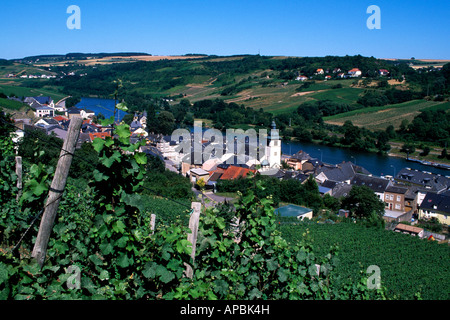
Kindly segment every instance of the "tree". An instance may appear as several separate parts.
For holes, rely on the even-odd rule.
[[[202,178],[198,180],[197,179],[196,186],[199,190],[203,192],[205,189],[206,183],[204,179]]]
[[[161,111],[157,117],[158,121],[157,127],[159,132],[165,135],[169,135],[173,132],[175,125],[175,119],[172,113],[167,111]]]
[[[404,145],[402,146],[400,151],[406,153],[408,155],[415,152],[415,146],[411,143],[404,143],[406,144],[402,144]]]
[[[424,150],[419,154],[422,156],[427,156],[430,152],[431,151],[430,147],[426,146],[422,149]]]
[[[366,219],[373,218],[374,213],[381,220],[384,213],[384,204],[369,187],[365,186],[358,186],[354,185],[350,191],[348,196],[342,200],[342,204],[344,208],[350,210],[351,214],[356,217],[360,219]]]
[[[346,120],[342,128],[344,132],[344,136],[342,139],[342,143],[346,145],[350,145],[354,143],[359,140],[361,133],[360,134],[360,129],[356,126],[349,120]]]
[[[396,137],[396,133],[393,125],[389,125],[386,129],[385,131],[387,134],[389,139],[392,139]]]
[[[389,141],[389,136],[387,132],[383,131],[382,131],[378,133],[378,138],[376,144],[376,146],[380,153],[383,153],[389,151],[391,147],[388,143]]]
[[[337,212],[338,211],[340,206],[340,200],[328,194],[325,194],[323,197],[323,203],[325,207],[335,212]]]

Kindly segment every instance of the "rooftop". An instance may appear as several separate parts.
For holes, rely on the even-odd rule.
[[[435,210],[449,214],[450,214],[450,196],[428,192],[422,202],[420,206],[421,209]]]
[[[256,171],[247,168],[239,167],[232,165],[230,165],[225,171],[223,174],[220,178],[220,180],[229,180],[236,179],[242,177],[246,177],[249,172],[254,172]]]
[[[209,172],[204,170],[200,168],[193,168],[195,169],[191,169],[190,171],[195,174],[198,175],[208,175],[209,177]]]
[[[423,231],[425,231],[421,228],[420,228],[408,225],[403,224],[399,224],[393,229],[396,230],[404,231],[408,232],[419,233]]]

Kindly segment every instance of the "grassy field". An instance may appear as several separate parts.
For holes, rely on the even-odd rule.
[[[420,100],[415,100],[397,104],[378,107],[371,107],[352,111],[324,118],[324,122],[331,124],[342,125],[345,121],[350,120],[354,125],[363,126],[370,130],[383,130],[390,125],[393,125],[396,130],[404,119],[411,121],[416,116],[421,112],[419,111],[430,108],[437,109],[443,108],[446,109],[450,108],[450,102],[439,102]]]
[[[170,60],[180,60],[191,59],[204,58],[204,56],[160,56],[138,55],[134,55],[130,56],[111,56],[94,59],[89,58],[85,58],[74,60],[65,61],[49,62],[38,64],[36,66],[44,67],[57,66],[65,65],[69,63],[74,64],[80,64],[88,66],[97,65],[101,65],[117,63],[126,63],[140,61],[147,61]]]
[[[0,98],[0,108],[4,108],[10,110],[19,110],[25,105],[22,103],[17,101],[11,100],[4,98]]]
[[[275,115],[282,113],[296,110],[299,105],[307,101],[320,100],[328,99],[336,102],[345,103],[350,105],[355,104],[363,89],[350,87],[350,82],[347,80],[335,80],[331,81],[317,81],[307,89],[297,90],[303,83],[296,81],[274,83],[270,86],[255,85],[248,89],[240,92],[232,98],[227,98],[226,102],[235,102],[256,109],[263,108],[264,111],[273,113]],[[342,84],[342,88],[332,89],[332,86],[338,83]]]
[[[36,96],[40,95],[45,96],[50,96],[56,102],[67,96],[59,92],[57,87],[48,87],[44,86],[43,88],[29,88],[17,85],[13,82],[7,81],[9,82],[0,81],[0,92],[2,92],[8,96],[14,93],[17,97]],[[21,84],[18,81],[17,84]]]

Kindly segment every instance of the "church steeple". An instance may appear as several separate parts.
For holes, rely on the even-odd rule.
[[[268,161],[270,165],[270,167],[274,167],[279,168],[281,165],[281,142],[278,131],[276,128],[276,124],[274,119],[271,125],[271,129],[269,134],[268,135],[268,142],[267,140],[268,145],[266,151],[266,153],[268,157]]]

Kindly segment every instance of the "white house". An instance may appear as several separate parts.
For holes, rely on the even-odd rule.
[[[54,117],[55,113],[55,110],[52,108],[47,106],[43,106],[41,107],[37,107],[35,112],[35,116],[38,117]]]
[[[348,75],[351,77],[358,77],[362,75],[362,73],[358,68],[354,68],[348,71]]]
[[[299,76],[297,76],[296,79],[298,81],[304,81],[308,80],[308,77],[301,75]]]
[[[80,114],[80,116],[84,119],[85,119],[95,116],[95,112],[91,111],[92,110],[87,110],[81,109]]]

